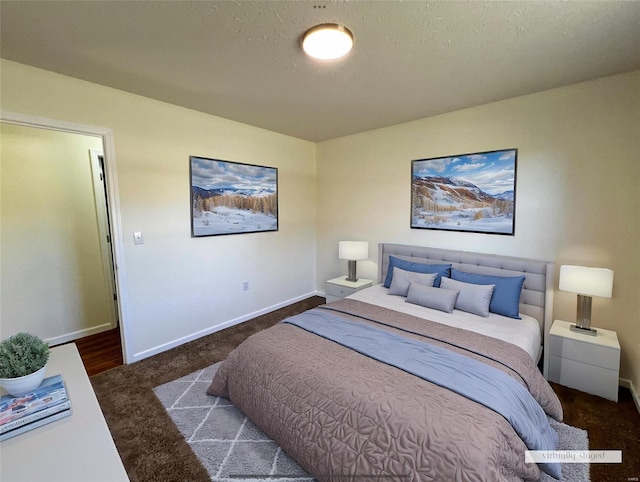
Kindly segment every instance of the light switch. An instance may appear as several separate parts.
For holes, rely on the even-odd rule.
[[[144,244],[144,241],[143,236],[141,232],[134,232],[133,234],[134,240],[134,244],[136,245],[140,245]]]

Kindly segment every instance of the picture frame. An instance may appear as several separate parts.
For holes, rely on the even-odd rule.
[[[497,150],[433,158],[413,160],[411,164],[411,228],[480,233],[515,236],[516,181],[518,148]]]
[[[196,156],[190,156],[191,229],[192,237],[212,236],[277,231],[279,227],[278,212],[278,168]]]

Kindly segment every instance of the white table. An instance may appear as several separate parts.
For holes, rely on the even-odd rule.
[[[72,412],[70,416],[1,442],[0,443],[0,481],[7,482],[59,481],[64,482],[116,482],[129,480],[106,423],[75,344],[71,343],[51,349],[46,376],[61,374],[72,406]]]
[[[327,303],[333,302],[350,295],[365,288],[372,286],[372,280],[360,278],[355,282],[347,281],[345,276],[336,278],[326,281],[325,285],[326,299]]]
[[[572,323],[562,320],[555,320],[550,331],[550,344],[549,379],[554,382],[618,402],[619,369],[620,359],[620,347],[616,332],[604,329],[597,328],[597,336],[593,336],[575,332],[569,330]]]

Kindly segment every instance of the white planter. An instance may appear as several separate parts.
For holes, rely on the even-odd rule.
[[[25,376],[13,378],[0,378],[0,385],[11,395],[15,397],[21,396],[26,394],[38,387],[42,383],[46,371],[47,365],[41,368],[41,369],[31,374]]]

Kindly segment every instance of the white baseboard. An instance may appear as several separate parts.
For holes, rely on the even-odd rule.
[[[631,380],[624,379],[620,379],[619,382],[620,386],[630,389],[631,394],[637,408],[640,413],[640,392],[636,391],[636,390]]]
[[[208,328],[147,350],[134,354],[131,360],[127,360],[127,363],[132,363],[149,357],[158,354],[202,337],[222,330],[249,320],[314,296],[322,296],[315,291],[300,296],[239,317]]]
[[[89,328],[68,333],[59,336],[48,338],[43,340],[51,346],[55,346],[79,339],[84,337],[92,335],[116,328],[117,325],[108,323],[99,325]]]

